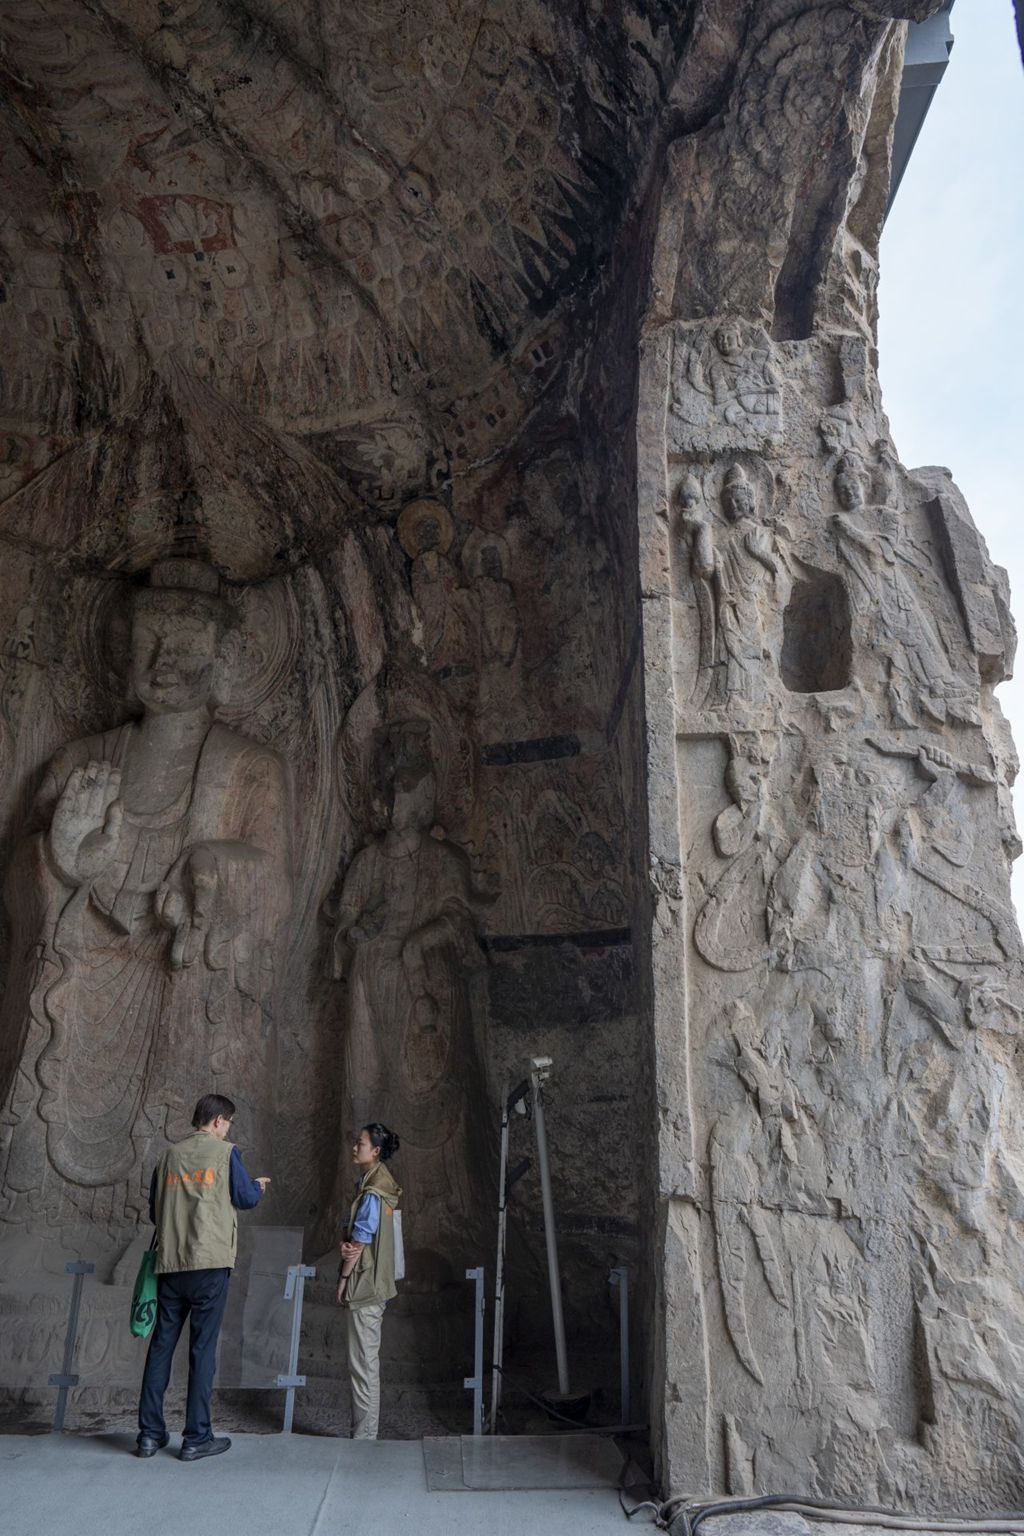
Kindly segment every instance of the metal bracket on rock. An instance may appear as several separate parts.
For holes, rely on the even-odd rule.
[[[79,1376],[72,1371],[77,1338],[82,1289],[85,1276],[94,1273],[95,1266],[92,1262],[78,1260],[66,1263],[64,1271],[74,1277],[65,1340],[62,1372],[49,1376],[48,1384],[59,1388],[52,1429],[57,1433],[63,1431],[66,1412],[68,1390],[79,1385]]]
[[[284,1294],[284,1300],[293,1300],[295,1293],[296,1283],[300,1276],[303,1280],[314,1278],[316,1274],[316,1268],[300,1264],[293,1266],[289,1266],[286,1272],[286,1280]]]
[[[293,1425],[295,1389],[306,1385],[306,1377],[297,1372],[305,1284],[306,1280],[316,1278],[316,1268],[300,1264],[287,1267],[284,1294],[284,1299],[293,1303],[287,1372],[276,1377],[276,1385],[286,1391],[282,1433],[291,1433]]]
[[[475,1287],[474,1308],[475,1323],[474,1342],[474,1375],[463,1379],[464,1388],[473,1392],[473,1433],[476,1437],[482,1434],[483,1367],[483,1327],[485,1306],[484,1283],[485,1270],[483,1266],[465,1269],[465,1278],[474,1282]]]

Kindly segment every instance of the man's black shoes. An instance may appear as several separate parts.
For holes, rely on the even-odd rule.
[[[226,1452],[231,1446],[231,1439],[225,1436],[219,1437],[213,1436],[206,1441],[196,1446],[182,1445],[179,1455],[181,1461],[190,1462]],[[137,1441],[136,1455],[143,1459],[151,1457],[168,1445],[170,1436],[166,1435],[159,1441],[143,1434]]]
[[[151,1457],[160,1450],[166,1447],[169,1442],[169,1435],[165,1435],[160,1441],[144,1435],[140,1436],[137,1442],[136,1455],[143,1459]]]
[[[196,1446],[183,1445],[179,1454],[179,1459],[184,1462],[191,1462],[226,1452],[231,1447],[231,1441],[228,1436],[212,1437],[208,1440]]]

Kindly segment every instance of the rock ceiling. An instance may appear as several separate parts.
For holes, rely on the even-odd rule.
[[[8,0],[0,20],[4,90],[0,254],[5,288],[1,428],[7,433],[4,495],[26,482],[72,442],[118,415],[151,379],[202,381],[219,396],[310,444],[359,491],[427,462],[442,440],[450,457],[488,450],[488,435],[507,436],[546,384],[564,352],[565,322],[606,256],[630,185],[630,166],[641,158],[682,48],[689,7],[656,3],[567,6],[535,0],[335,0]]]

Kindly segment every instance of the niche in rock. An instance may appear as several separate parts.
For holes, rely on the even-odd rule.
[[[783,683],[793,693],[807,693],[841,690],[850,683],[852,652],[850,603],[845,585],[837,575],[811,568],[802,579],[795,583],[784,614],[783,641],[780,666]]]

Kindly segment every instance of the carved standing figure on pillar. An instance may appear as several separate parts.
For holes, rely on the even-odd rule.
[[[472,1116],[483,1101],[479,1060],[471,1013],[470,976],[483,959],[476,941],[475,910],[480,901],[467,855],[436,824],[437,786],[429,720],[414,718],[390,722],[380,730],[372,765],[387,812],[387,827],[355,856],[344,878],[334,933],[334,976],[346,982],[345,1056],[348,1111],[353,1126],[373,1116],[397,1128],[402,1138],[407,1239],[411,1252],[431,1249],[444,1255],[465,1239],[479,1157],[472,1145]]]
[[[772,1059],[766,1031],[745,1001],[736,1000],[727,1011],[736,1055],[730,1066],[745,1090],[741,1101],[718,1119],[711,1132],[708,1149],[717,1264],[727,1330],[740,1362],[758,1383],[765,1381],[748,1323],[747,1305],[749,1232],[769,1294],[782,1309],[790,1310],[786,1279],[778,1255],[768,1211],[770,1176],[780,1159],[795,1161],[796,1153],[791,1126],[799,1122],[800,1111],[780,1063]]]
[[[886,658],[888,670],[888,703],[894,725],[907,727],[929,722],[939,724],[948,718],[968,725],[980,722],[969,685],[955,676],[936,628],[915,591],[909,570],[921,568],[904,533],[902,511],[890,506],[869,506],[866,493],[867,469],[862,460],[848,452],[837,462],[834,484],[840,511],[832,516],[838,552],[849,573],[851,604],[862,623],[864,641]]]
[[[691,536],[694,578],[714,600],[702,603],[701,670],[708,680],[703,697],[711,706],[756,707],[764,702],[767,692],[767,667],[771,659],[768,638],[772,615],[778,618],[785,606],[788,585],[786,567],[770,530],[759,515],[755,490],[741,464],[733,463],[725,477],[721,498],[726,524],[716,525],[694,499],[694,482],[688,480],[684,486],[683,528]],[[708,626],[713,623],[714,637],[707,636]]]
[[[11,1215],[132,1222],[144,1207],[144,1169],[164,1137],[181,1133],[198,1082],[227,1085],[246,1108],[266,1108],[273,1080],[270,995],[279,961],[278,933],[290,902],[291,801],[286,767],[275,752],[217,722],[214,714],[232,619],[214,570],[196,559],[172,559],[157,563],[133,601],[130,676],[140,718],[66,747],[49,763],[33,807],[28,833],[11,860],[7,890],[13,921],[12,964],[1,1020],[14,1071],[3,1109],[2,1189]]]

